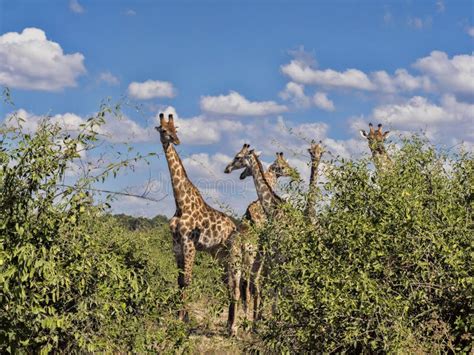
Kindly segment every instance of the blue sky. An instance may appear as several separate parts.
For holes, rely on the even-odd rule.
[[[140,152],[163,152],[158,137],[151,129],[160,110],[177,113],[183,143],[179,148],[191,177],[202,184],[203,193],[211,204],[225,203],[239,214],[255,196],[251,183],[230,192],[214,184],[216,180],[233,179],[230,183],[241,184],[236,178],[222,175],[225,164],[243,142],[249,142],[262,152],[263,161],[270,162],[275,151],[283,150],[294,165],[307,177],[306,139],[321,139],[333,154],[354,157],[368,153],[365,142],[356,133],[370,121],[379,121],[399,133],[424,129],[436,144],[450,146],[464,141],[467,149],[473,149],[474,139],[471,127],[474,119],[473,3],[469,1],[219,1],[13,1],[0,0],[0,84],[11,88],[16,105],[33,122],[40,115],[49,113],[62,119],[81,118],[94,112],[104,97],[117,99],[124,95],[143,105],[143,112],[126,111],[126,121],[110,124],[111,141],[129,141]],[[107,183],[107,187],[118,190],[135,185],[137,192],[151,177],[157,187],[153,192],[157,198],[167,193],[167,170],[163,159]],[[114,209],[134,214],[149,215],[174,212],[170,196],[159,205],[140,200],[118,200]],[[8,116],[12,108],[0,107],[0,117]],[[292,127],[297,134],[288,134],[287,127]]]

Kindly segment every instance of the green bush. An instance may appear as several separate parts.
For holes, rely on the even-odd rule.
[[[462,154],[448,156],[440,153],[426,142],[416,137],[403,142],[402,148],[393,157],[394,167],[388,172],[379,175],[370,170],[368,161],[340,161],[328,174],[328,181],[324,184],[325,196],[319,207],[320,228],[308,228],[308,222],[300,210],[290,205],[285,206],[285,219],[270,223],[260,235],[272,262],[266,284],[267,299],[272,300],[271,290],[278,290],[277,311],[273,317],[268,317],[261,331],[263,339],[268,346],[281,350],[339,352],[347,351],[364,352],[374,351],[439,353],[450,352],[468,352],[472,340],[473,322],[470,313],[472,302],[472,262],[474,162],[472,155]]]
[[[96,129],[103,123],[107,109],[103,107],[97,115],[89,119],[80,132],[73,137],[45,118],[33,136],[13,127],[22,119],[0,127],[0,352],[47,352],[51,350],[70,351],[80,350],[95,351],[155,351],[182,346],[186,339],[186,330],[182,324],[174,320],[177,275],[167,230],[161,225],[145,233],[132,233],[115,220],[105,215],[103,206],[93,206],[93,196],[85,192],[96,181],[105,179],[108,173],[115,173],[128,162],[122,161],[108,165],[102,173],[92,178],[88,176],[73,180],[73,186],[66,185],[68,168],[79,156],[79,149],[87,151],[93,148],[97,138]]]

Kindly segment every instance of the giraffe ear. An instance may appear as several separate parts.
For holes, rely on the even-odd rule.
[[[364,130],[360,130],[359,132],[362,137],[366,139],[368,138],[367,132]]]
[[[383,133],[383,138],[385,139],[389,137],[391,133],[390,131],[387,131]]]
[[[262,152],[260,151],[255,152],[253,149],[252,151],[257,157],[261,157],[260,156]]]

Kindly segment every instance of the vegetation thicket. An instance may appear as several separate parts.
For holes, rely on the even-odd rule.
[[[317,225],[313,226],[304,214],[304,193],[292,184],[284,216],[259,228],[258,237],[271,261],[264,285],[265,305],[275,310],[258,323],[252,343],[267,351],[369,352],[373,351],[426,353],[469,352],[472,339],[472,269],[474,160],[472,154],[462,152],[446,154],[417,136],[401,141],[400,148],[393,154],[391,170],[375,173],[367,159],[331,161],[319,196]],[[91,167],[81,176],[71,176],[80,157],[97,149],[100,127],[115,109],[104,104],[96,115],[90,117],[74,135],[45,117],[33,134],[21,129],[22,119],[14,116],[0,125],[0,352],[97,351],[161,352],[191,349],[189,330],[193,325],[176,320],[176,311],[180,308],[176,269],[166,218],[158,215],[154,220],[108,215],[107,200],[100,204],[92,193],[96,184],[144,157],[136,155],[98,167]],[[199,256],[191,293],[216,317],[225,310],[227,293],[220,281],[222,271],[208,256]]]
[[[276,313],[265,322],[262,335],[267,345],[281,350],[304,351],[323,349],[328,352],[355,351],[380,351],[422,353],[469,352],[472,342],[473,320],[472,316],[473,280],[472,270],[473,244],[474,161],[471,153],[443,154],[425,140],[415,136],[401,141],[401,147],[392,157],[393,165],[390,170],[377,173],[370,168],[370,162],[365,160],[332,162],[327,172],[318,207],[318,227],[309,227],[302,210],[289,203],[285,206],[285,219],[270,222],[260,234],[270,260],[274,260],[266,284],[268,290],[278,290]]]

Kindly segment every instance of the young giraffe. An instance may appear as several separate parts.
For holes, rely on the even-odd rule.
[[[369,134],[364,130],[360,130],[360,133],[363,138],[367,139],[369,147],[371,151],[375,166],[378,171],[383,171],[389,168],[392,164],[392,162],[386,151],[384,144],[385,141],[391,132],[389,131],[382,132],[382,124],[378,124],[378,129],[374,130],[372,123],[369,123]]]
[[[251,172],[256,189],[257,194],[266,218],[278,218],[280,211],[278,207],[284,202],[279,196],[275,194],[272,188],[266,180],[262,165],[257,155],[254,151],[249,149],[250,145],[244,144],[243,148],[239,151],[230,164],[225,168],[225,173],[230,173],[231,171],[245,168],[247,170]],[[262,246],[258,245],[259,249],[254,263],[252,269],[252,288],[254,288],[254,302],[253,317],[255,321],[261,318],[261,298],[260,281],[255,278],[260,276],[264,262],[264,256]]]
[[[243,306],[244,310],[245,318],[248,319],[249,302],[252,294],[254,301],[259,298],[256,295],[260,278],[262,263],[256,259],[258,250],[258,246],[256,246],[250,242],[243,242],[242,251],[242,262],[241,293]],[[271,188],[274,189],[280,177],[298,177],[298,173],[285,159],[282,152],[277,152],[275,160],[264,173],[265,179]],[[249,205],[242,219],[242,223],[244,230],[242,233],[242,241],[246,241],[245,234],[250,233],[250,229],[246,227],[252,225],[255,227],[260,227],[265,223],[266,219],[265,213],[258,198]],[[242,180],[252,175],[251,169],[247,168],[240,174],[240,179]],[[254,271],[254,263],[256,266]]]
[[[165,120],[163,113],[160,113],[160,126],[155,128],[159,132],[169,169],[176,207],[176,211],[169,224],[173,239],[173,250],[179,270],[178,283],[182,291],[183,305],[186,305],[186,289],[191,283],[193,266],[196,250],[208,252],[226,263],[227,281],[230,294],[230,300],[228,320],[228,329],[231,335],[235,335],[237,330],[236,317],[237,307],[240,296],[240,264],[241,252],[235,225],[231,219],[223,213],[212,208],[203,199],[199,191],[189,179],[179,156],[174,147],[180,143],[174,124],[173,115],[169,115],[168,121]],[[187,312],[185,308],[179,311],[179,318],[183,320],[188,318]]]
[[[310,147],[307,151],[310,153],[311,161],[311,171],[310,176],[308,193],[306,205],[305,214],[314,226],[317,222],[315,206],[319,189],[317,185],[318,169],[320,162],[322,156],[325,151],[322,146],[322,142],[320,141],[316,144],[314,140],[313,140]]]

